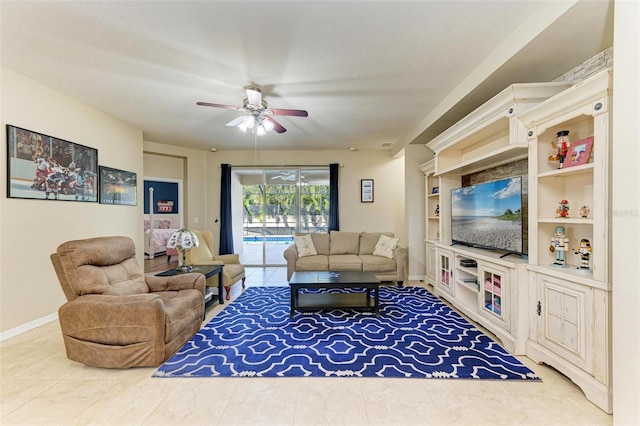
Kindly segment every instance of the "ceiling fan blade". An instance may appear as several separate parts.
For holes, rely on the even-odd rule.
[[[245,121],[246,116],[240,116],[227,123],[225,126],[232,127],[236,126],[240,124]]]
[[[253,105],[262,106],[262,97],[260,89],[256,88],[248,88],[247,90],[246,88],[247,97],[249,104]]]
[[[266,117],[265,115],[264,119],[267,120],[268,120],[273,123],[274,127],[273,131],[274,130],[278,133],[282,133],[286,132],[286,128],[285,128],[271,117]]]
[[[269,108],[265,113],[269,113],[269,110],[273,115],[294,116],[306,117],[308,116],[308,112],[304,110],[288,109]]]
[[[197,102],[196,104],[200,106],[216,107],[234,110],[241,110],[244,108],[241,108],[229,105],[220,104],[204,102]]]

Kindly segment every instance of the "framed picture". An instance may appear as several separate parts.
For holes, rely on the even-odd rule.
[[[125,205],[133,206],[137,205],[137,174],[132,172],[125,171],[104,166],[99,166],[100,186],[100,204]]]
[[[563,168],[573,167],[576,166],[586,164],[588,163],[591,153],[594,141],[594,137],[593,136],[572,142],[568,149],[567,154],[565,160],[563,164]]]
[[[96,149],[11,125],[7,125],[7,197],[13,198],[90,202],[97,202],[98,153]]]
[[[361,179],[361,203],[374,203],[374,179]]]
[[[433,187],[432,190],[432,194],[438,194],[439,192],[439,187]]]

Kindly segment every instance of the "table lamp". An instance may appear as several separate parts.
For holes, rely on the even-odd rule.
[[[182,255],[182,260],[181,265],[178,266],[177,270],[181,272],[188,272],[192,270],[192,267],[186,264],[186,252],[199,245],[199,241],[195,234],[185,228],[182,228],[171,235],[167,241],[166,248],[174,248],[180,251]]]

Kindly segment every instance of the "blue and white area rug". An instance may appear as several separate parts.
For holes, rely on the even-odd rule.
[[[380,315],[344,310],[297,313],[292,320],[289,315],[290,291],[288,287],[251,287],[215,317],[154,373],[153,377],[302,377],[306,376],[327,377],[381,377],[540,380],[534,373],[487,336],[425,289],[418,287],[385,287],[380,288]]]

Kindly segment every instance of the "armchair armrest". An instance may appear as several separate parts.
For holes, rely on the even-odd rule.
[[[223,255],[214,255],[213,257],[215,261],[220,261],[224,263],[225,264],[240,264],[239,255],[237,254],[227,254]]]
[[[205,279],[204,275],[195,272],[193,273],[182,274],[165,277],[161,277],[150,275],[146,275],[145,280],[151,292],[170,291],[174,291],[190,289],[195,289],[199,291],[204,295]]]
[[[124,345],[147,341],[164,342],[164,332],[165,312],[163,300],[157,295],[147,293],[141,294],[119,296],[103,295],[87,295],[81,296],[61,306],[59,310],[59,320],[63,334],[80,340],[113,345]]]

